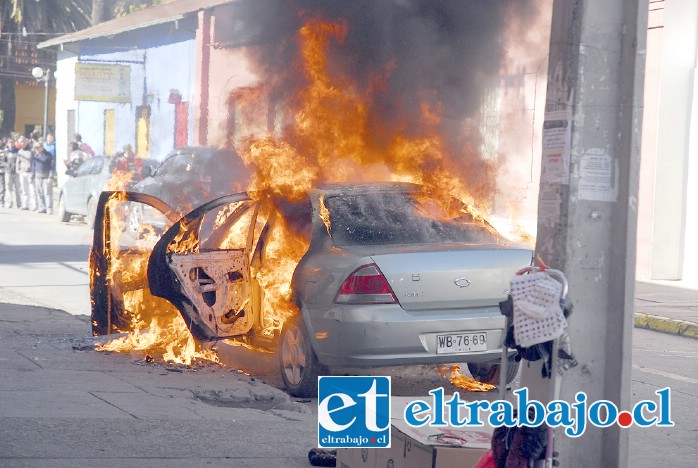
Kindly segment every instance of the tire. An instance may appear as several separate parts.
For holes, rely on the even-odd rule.
[[[501,365],[499,360],[493,361],[478,363],[469,363],[467,364],[469,372],[474,379],[480,382],[498,386],[500,382],[500,375]],[[506,383],[509,384],[516,378],[520,367],[520,362],[510,357],[507,362],[506,377]]]
[[[57,215],[58,217],[60,222],[62,222],[66,223],[70,221],[71,217],[71,213],[67,212],[65,206],[65,202],[63,194],[61,194],[59,198],[58,208]]]
[[[279,361],[281,375],[288,393],[296,397],[313,397],[317,395],[317,384],[320,371],[320,366],[303,323],[301,318],[288,322],[284,327],[281,334],[279,348]]]
[[[87,207],[87,214],[85,220],[89,228],[93,230],[95,221],[97,208],[97,198],[92,197],[88,200]]]

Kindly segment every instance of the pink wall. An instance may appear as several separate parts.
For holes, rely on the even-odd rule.
[[[225,20],[230,14],[229,7],[225,5],[211,10],[206,10],[199,13],[199,27],[197,33],[196,45],[200,59],[197,63],[195,71],[196,75],[195,84],[197,91],[193,109],[194,121],[193,145],[222,146],[226,145],[229,116],[229,100],[232,93],[238,89],[259,86],[258,79],[251,69],[245,54],[250,53],[250,47],[230,47],[223,43],[216,42],[216,27],[227,28]]]

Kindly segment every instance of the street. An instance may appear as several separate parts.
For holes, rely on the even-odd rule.
[[[63,225],[51,216],[0,208],[0,413],[0,466],[199,466],[309,466],[306,454],[316,443],[316,399],[294,399],[282,392],[274,355],[259,356],[241,348],[221,346],[220,355],[224,365],[201,363],[188,367],[145,361],[144,355],[96,352],[90,334],[87,258],[92,231],[78,221]],[[672,388],[671,417],[676,424],[675,428],[630,429],[630,467],[691,466],[698,455],[698,340],[634,328],[633,345],[632,400],[656,399],[655,391],[665,387]],[[393,395],[419,396],[440,385],[450,392],[456,389],[429,367],[412,367],[395,369],[375,369],[372,373],[393,376]],[[498,392],[483,394],[461,392],[464,399],[497,399]]]
[[[83,223],[76,221],[66,224],[58,222],[55,216],[11,209],[0,208],[0,299],[4,302],[47,307],[63,310],[74,315],[90,315],[88,257],[92,239],[92,232]]]

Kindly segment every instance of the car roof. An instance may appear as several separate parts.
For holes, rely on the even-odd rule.
[[[179,147],[172,150],[163,158],[163,161],[175,156],[183,154],[194,154],[208,156],[212,155],[219,152],[229,152],[234,153],[234,149],[212,147],[204,146],[188,146],[184,147]]]
[[[323,184],[311,191],[317,195],[321,195],[325,196],[330,195],[384,193],[415,193],[420,191],[421,187],[417,184],[404,182],[362,182],[358,183],[343,183]]]

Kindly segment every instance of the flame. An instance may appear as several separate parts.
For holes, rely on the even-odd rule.
[[[480,382],[460,373],[460,365],[445,365],[443,366],[439,366],[435,369],[443,378],[447,378],[453,384],[468,391],[479,392],[484,392],[492,390],[497,386]]]
[[[392,133],[385,144],[380,144],[368,129],[373,124],[367,110],[366,97],[347,76],[331,72],[328,62],[328,50],[333,43],[342,44],[346,37],[348,27],[345,23],[310,20],[299,31],[301,69],[307,84],[296,97],[285,103],[285,111],[294,116],[283,132],[271,131],[264,133],[245,131],[236,120],[236,130],[246,136],[240,140],[228,139],[237,142],[236,149],[248,166],[256,168],[251,190],[271,199],[299,200],[321,182],[374,181],[401,181],[421,184],[439,196],[437,200],[451,217],[469,214],[482,222],[486,219],[488,197],[468,191],[461,175],[470,169],[454,162],[434,128],[440,121],[440,104],[422,104],[422,124],[429,135],[418,138]],[[290,280],[299,260],[308,249],[309,239],[291,232],[283,223],[274,233],[265,253],[265,262],[253,275],[264,292],[263,307],[263,334],[272,335],[281,329],[285,320],[298,311],[291,301]],[[331,229],[328,211],[321,199],[319,213],[329,234]],[[253,100],[261,95],[248,91],[236,95],[236,99]],[[387,76],[377,76],[374,81],[376,91],[387,81]],[[473,148],[460,148],[465,152],[475,153]],[[391,73],[389,65],[384,73]],[[452,203],[455,196],[460,203]]]
[[[291,125],[280,135],[270,133],[246,138],[237,147],[245,162],[256,169],[256,176],[251,188],[295,201],[322,182],[370,181],[374,182],[395,181],[411,182],[423,185],[439,196],[445,206],[453,196],[459,199],[463,208],[477,219],[486,220],[489,207],[488,187],[478,187],[466,184],[464,175],[474,172],[462,160],[456,161],[455,156],[449,153],[435,128],[440,121],[440,104],[422,103],[422,123],[424,136],[412,137],[382,128],[380,123],[373,121],[367,110],[366,100],[372,92],[380,92],[380,84],[386,82],[388,76],[376,77],[374,81],[379,84],[362,94],[347,76],[330,73],[326,52],[334,42],[341,44],[347,36],[347,25],[343,23],[326,23],[319,20],[309,20],[299,32],[298,39],[301,46],[301,66],[307,85],[296,98],[288,100],[286,111],[293,115]],[[487,174],[481,174],[484,181],[494,173],[494,164],[485,164]],[[463,154],[478,155],[474,147],[457,148]],[[477,173],[481,173],[482,159],[474,157],[478,162]],[[388,66],[385,73],[389,74],[392,67]]]
[[[195,342],[176,308],[166,300],[152,296],[147,286],[147,263],[151,248],[159,238],[151,227],[145,225],[139,232],[137,241],[133,246],[125,247],[122,237],[128,232],[126,225],[126,209],[121,196],[119,192],[108,200],[106,209],[111,211],[110,224],[111,243],[105,253],[110,259],[106,278],[113,290],[112,301],[120,300],[124,316],[130,317],[130,323],[122,329],[129,333],[97,346],[97,350],[121,352],[144,351],[151,355],[162,355],[162,359],[167,362],[189,365],[196,359],[204,359],[218,363],[218,358],[214,351],[202,349],[201,345]],[[111,179],[120,184],[125,179]],[[180,246],[186,244],[186,240],[176,245]],[[120,327],[114,326],[118,332]]]
[[[308,246],[306,240],[292,232],[285,220],[279,218],[277,228],[271,230],[269,239],[265,251],[265,260],[263,264],[259,265],[257,270],[252,272],[263,292],[262,305],[262,323],[264,335],[271,336],[280,332],[286,320],[299,312],[291,297],[291,278],[299,261],[306,251]]]
[[[421,102],[421,122],[379,122],[368,111],[367,100],[372,93],[380,93],[387,85],[394,66],[389,60],[381,75],[373,77],[368,90],[361,91],[358,86],[328,63],[328,52],[333,45],[340,44],[347,38],[348,25],[343,22],[324,22],[313,18],[297,32],[300,48],[299,67],[306,84],[296,96],[285,96],[279,103],[285,116],[290,117],[283,128],[262,128],[251,122],[249,126],[235,121],[235,134],[227,137],[248,167],[254,168],[255,174],[248,191],[259,201],[300,201],[313,189],[323,182],[373,182],[400,181],[421,184],[435,194],[441,210],[452,217],[468,213],[479,220],[486,220],[490,201],[488,183],[472,183],[477,180],[490,181],[494,172],[494,163],[483,163],[475,147],[448,148],[435,129],[441,121],[441,103]],[[286,320],[299,312],[292,299],[291,280],[297,264],[309,247],[309,236],[296,230],[292,219],[275,218],[265,247],[263,263],[251,265],[251,276],[261,288],[261,317],[262,335],[273,338],[278,334]],[[144,285],[140,290],[124,294],[124,309],[130,312],[132,333],[108,343],[101,349],[124,351],[136,349],[153,353],[157,350],[163,351],[163,358],[188,363],[197,356],[215,357],[196,349],[182,319],[170,304],[152,297]],[[137,250],[110,252],[112,263],[109,279],[134,284],[145,283],[147,254]],[[237,90],[231,97],[241,109],[251,110],[241,116],[258,122],[258,109],[269,109],[271,105],[262,105],[268,94],[257,89]],[[168,248],[168,253],[199,252],[198,238],[185,225]],[[320,215],[329,233],[331,227],[326,207],[321,200]],[[420,128],[420,134],[402,134],[400,128]],[[451,369],[451,378],[468,379]],[[477,160],[471,168],[465,160]],[[112,232],[123,232],[118,224]],[[222,223],[227,214],[215,222]],[[480,389],[490,389],[479,383]]]
[[[330,216],[329,211],[325,205],[324,200],[324,196],[320,196],[319,201],[320,204],[319,215],[323,222],[326,228],[328,234],[331,238],[331,229]]]
[[[110,179],[107,181],[103,190],[109,190],[107,191],[118,190],[126,190],[133,184],[133,180],[134,172],[117,169],[112,172]]]
[[[189,226],[186,222],[182,222],[180,231],[174,238],[171,243],[167,247],[167,253],[181,254],[182,253],[191,252],[195,253],[199,251],[199,238],[190,231]]]
[[[146,351],[149,355],[156,354],[161,354],[164,361],[180,364],[189,365],[196,359],[203,359],[215,362],[219,362],[218,356],[212,350],[202,350],[190,334],[180,315],[175,315],[169,320],[156,317],[151,320],[147,329],[143,328],[146,323],[135,317],[135,329],[126,335],[117,338],[95,348],[100,351],[128,352],[133,351]]]

